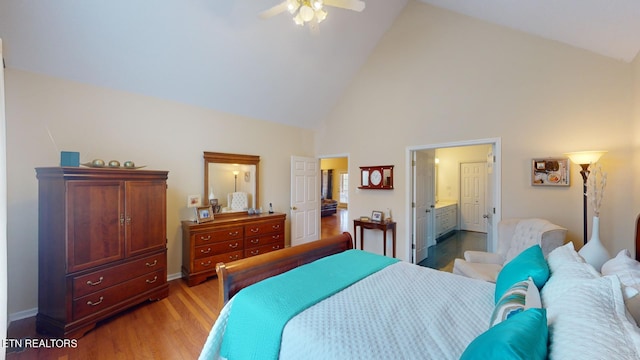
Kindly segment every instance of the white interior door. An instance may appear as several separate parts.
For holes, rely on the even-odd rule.
[[[492,239],[494,235],[493,230],[495,225],[494,220],[495,206],[494,201],[495,195],[494,191],[495,187],[495,173],[494,169],[495,157],[492,148],[487,155],[486,174],[486,189],[485,210],[485,214],[484,216],[486,224],[487,242],[487,251],[494,252]]]
[[[435,229],[434,225],[435,217],[434,207],[435,203],[435,150],[424,150],[414,152],[413,201],[415,205],[413,209],[414,237],[415,248],[414,261],[418,263],[428,257],[428,247],[435,244]]]
[[[484,216],[486,213],[486,180],[487,176],[486,169],[486,162],[480,162],[478,163],[462,163],[460,166],[460,190],[461,216],[460,229],[470,231],[487,232],[487,224]]]
[[[320,172],[319,159],[304,157],[292,156],[291,164],[291,245],[293,246],[320,239],[320,203],[319,199],[320,195]]]

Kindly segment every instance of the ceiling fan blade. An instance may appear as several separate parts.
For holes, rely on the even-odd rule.
[[[259,16],[264,19],[277,15],[287,10],[287,1],[283,1],[283,2],[279,4],[260,13]]]
[[[352,10],[360,12],[364,10],[365,6],[364,1],[356,0],[324,0],[324,5],[336,7],[346,9]]]

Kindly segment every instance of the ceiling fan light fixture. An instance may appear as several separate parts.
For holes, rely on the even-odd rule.
[[[318,23],[319,23],[326,19],[327,16],[327,12],[321,9],[315,12],[315,15]]]
[[[296,25],[301,26],[303,26],[305,22],[304,21],[301,16],[299,12],[293,17],[293,21],[294,21]]]
[[[298,12],[304,22],[308,22],[312,20],[314,18],[315,12],[310,6],[304,5],[302,6],[301,6]]]
[[[317,11],[321,10],[323,7],[323,1],[321,0],[313,0],[312,3],[312,8]]]
[[[300,4],[298,0],[287,0],[287,9],[292,15],[296,13],[296,12],[300,6]]]

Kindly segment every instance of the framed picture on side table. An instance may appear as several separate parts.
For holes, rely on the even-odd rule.
[[[378,222],[382,222],[383,220],[383,212],[373,210],[375,211],[372,211],[371,221]]]
[[[214,214],[211,206],[200,206],[195,208],[196,210],[196,219],[197,223],[202,223],[214,220]]]

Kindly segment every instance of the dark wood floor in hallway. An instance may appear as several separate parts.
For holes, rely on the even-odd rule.
[[[456,230],[438,240],[437,244],[428,248],[428,258],[419,263],[419,265],[447,271],[451,271],[453,262],[455,258],[463,258],[465,250],[471,250],[486,251],[486,233]],[[347,209],[338,209],[337,213],[333,215],[322,217],[321,222],[321,237],[324,238],[339,234],[343,232],[352,232]]]

